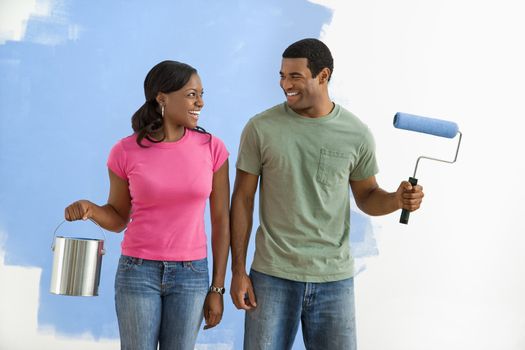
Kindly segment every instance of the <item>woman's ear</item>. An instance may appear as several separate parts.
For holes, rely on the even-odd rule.
[[[158,104],[162,106],[163,105],[165,105],[166,97],[166,96],[163,92],[159,92],[156,97],[156,100]]]

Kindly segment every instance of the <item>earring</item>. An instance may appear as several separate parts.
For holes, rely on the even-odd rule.
[[[164,109],[165,109],[164,105],[161,105],[161,115],[163,119],[164,117]]]

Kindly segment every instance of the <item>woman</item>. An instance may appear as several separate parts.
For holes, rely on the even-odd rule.
[[[196,125],[203,105],[203,88],[197,71],[189,65],[173,61],[163,61],[151,69],[144,81],[146,101],[132,117],[133,134],[119,141],[111,150],[108,161],[110,188],[107,205],[99,206],[87,200],[80,200],[65,208],[66,221],[92,219],[105,229],[116,232],[126,229],[122,243],[122,252],[115,280],[115,299],[122,349],[165,349],[193,349],[203,316],[206,324],[204,329],[216,326],[222,318],[225,271],[229,248],[229,203],[228,154],[223,142]],[[211,286],[209,284],[206,235],[204,228],[204,210],[209,198],[212,230],[213,272]]]

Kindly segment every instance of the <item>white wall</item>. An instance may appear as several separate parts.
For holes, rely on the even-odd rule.
[[[413,214],[407,227],[397,223],[398,214],[374,219],[374,223],[381,226],[378,240],[379,256],[367,260],[368,269],[357,277],[358,342],[361,350],[462,349],[525,350],[525,253],[525,226],[523,218],[525,191],[522,183],[525,170],[522,153],[525,148],[523,133],[525,78],[525,49],[522,43],[525,26],[519,1],[404,1],[318,2],[334,8],[333,22],[325,27],[322,37],[332,49],[336,60],[331,94],[367,122],[375,134],[381,171],[378,178],[382,187],[393,190],[400,180],[412,175],[416,158],[420,154],[452,159],[457,141],[395,129],[392,125],[393,113],[400,111],[457,122],[464,135],[457,163],[452,165],[422,161],[417,175],[426,195],[422,210]]]

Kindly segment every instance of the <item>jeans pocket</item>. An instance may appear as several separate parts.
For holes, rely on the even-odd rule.
[[[316,177],[317,181],[325,185],[335,185],[349,181],[349,154],[343,152],[321,148],[320,155],[319,164]]]
[[[121,271],[129,271],[133,270],[137,266],[142,264],[142,259],[133,257],[127,256],[122,255],[119,260],[118,269]]]
[[[187,266],[189,266],[192,271],[199,273],[208,273],[208,265],[207,258],[204,258],[204,259],[192,261],[187,262]]]

